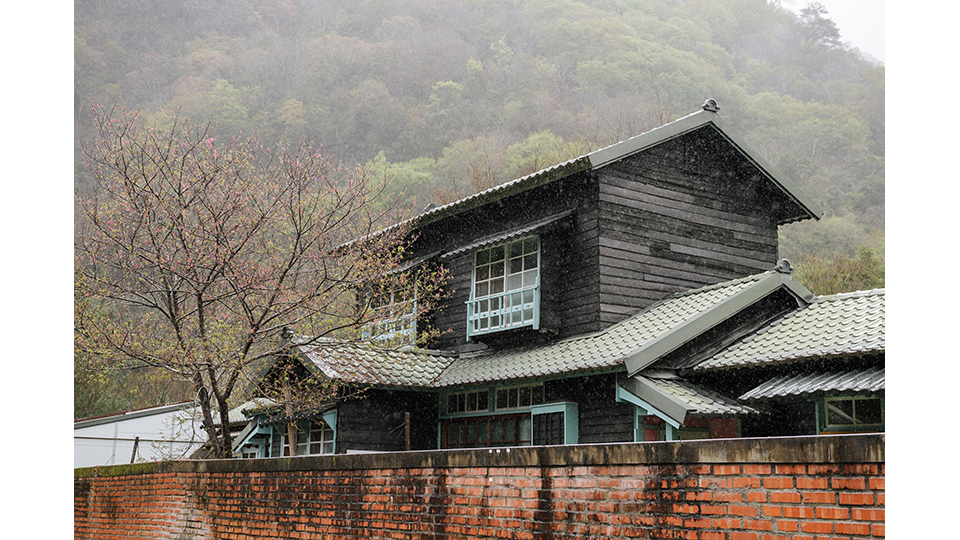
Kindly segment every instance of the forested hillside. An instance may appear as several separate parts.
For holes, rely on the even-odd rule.
[[[75,105],[78,140],[87,136],[91,102],[142,110],[147,121],[166,122],[164,111],[180,111],[195,121],[212,120],[220,137],[256,133],[261,140],[312,138],[345,164],[365,163],[395,177],[395,186],[413,208],[445,202],[637,134],[697,110],[708,96],[719,101],[722,117],[825,209],[823,221],[784,226],[780,251],[816,282],[815,293],[882,285],[884,236],[884,68],[868,61],[840,40],[836,27],[822,8],[810,4],[799,17],[766,0],[359,0],[350,3],[333,0],[75,0]],[[77,166],[77,184],[86,183],[85,171]],[[844,278],[835,277],[837,267],[847,269]]]

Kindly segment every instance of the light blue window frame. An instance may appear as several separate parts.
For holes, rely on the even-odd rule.
[[[539,236],[534,235],[474,250],[470,298],[467,302],[467,337],[524,327],[539,329],[540,315],[540,298],[541,248]],[[491,259],[502,248],[502,259]],[[535,254],[530,248],[535,242]],[[491,260],[502,265],[498,267]],[[535,267],[530,264],[535,260]]]

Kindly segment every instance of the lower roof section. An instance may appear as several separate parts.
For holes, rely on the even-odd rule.
[[[771,379],[739,397],[740,400],[758,400],[784,397],[836,393],[859,393],[872,394],[885,392],[885,368],[881,367],[860,370],[840,371],[819,371],[796,375],[787,375]]]

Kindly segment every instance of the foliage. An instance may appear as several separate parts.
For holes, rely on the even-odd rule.
[[[310,343],[356,341],[372,314],[354,293],[372,279],[384,279],[399,267],[409,235],[409,226],[382,227],[400,220],[389,201],[380,200],[385,186],[362,169],[347,171],[329,162],[306,141],[298,147],[265,148],[252,138],[220,141],[211,135],[211,125],[191,125],[186,118],[170,115],[165,129],[143,127],[136,115],[94,107],[93,116],[98,137],[83,146],[97,187],[77,194],[79,218],[76,242],[76,283],[78,298],[76,352],[111,367],[150,366],[191,382],[215,456],[230,456],[228,404],[250,365],[283,351],[282,333],[293,331]],[[439,296],[440,278],[421,280],[418,308],[430,310]],[[85,309],[96,304],[104,311]]]
[[[862,246],[853,257],[848,258],[837,255],[827,256],[803,255],[796,265],[795,277],[815,294],[826,295],[885,287],[885,273],[882,259],[872,250]]]

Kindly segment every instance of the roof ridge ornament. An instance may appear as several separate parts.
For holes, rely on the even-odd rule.
[[[716,100],[712,98],[708,98],[702,106],[702,109],[706,111],[717,113],[720,109]]]
[[[786,274],[793,274],[794,268],[788,260],[784,258],[785,259],[780,259],[774,268],[775,272]]]

